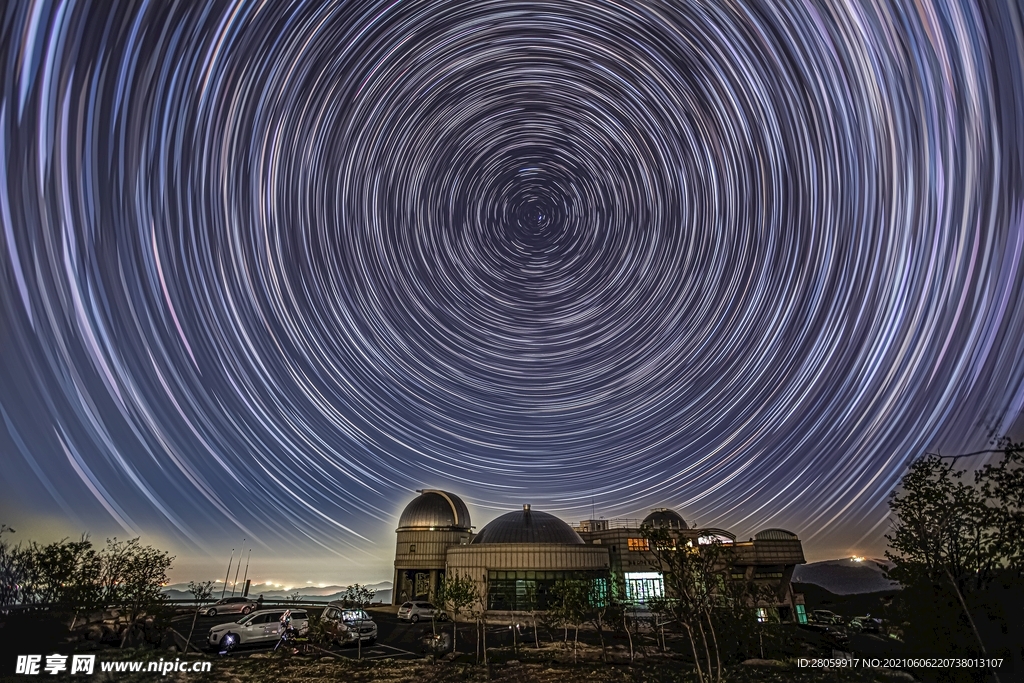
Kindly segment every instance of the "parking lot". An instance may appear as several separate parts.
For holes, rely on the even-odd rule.
[[[333,645],[324,649],[336,656],[351,658],[376,659],[417,659],[427,656],[430,652],[429,641],[436,631],[429,620],[413,624],[397,620],[397,607],[384,606],[367,608],[378,628],[378,637],[373,645],[363,644],[361,651],[355,646],[348,645],[344,646]],[[207,636],[212,627],[237,620],[240,615],[225,615],[216,617],[199,616],[189,645],[201,651],[214,652],[207,644]],[[458,628],[459,650],[464,651],[475,646],[475,626],[471,624],[460,624]],[[173,621],[173,627],[186,638],[190,630],[193,615],[181,613]],[[238,646],[233,652],[240,654],[270,651],[274,644]],[[488,632],[489,643],[500,643],[508,627],[489,627]],[[452,631],[452,622],[437,622],[436,633],[446,634],[450,638]],[[312,616],[319,616],[323,610],[323,606],[313,607],[307,606],[301,607]],[[292,605],[268,605],[264,609],[276,607],[295,607]]]

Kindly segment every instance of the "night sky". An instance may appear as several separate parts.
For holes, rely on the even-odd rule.
[[[525,502],[570,520],[644,516],[650,507],[675,506],[687,519],[748,535],[770,525],[797,531],[810,559],[883,552],[887,496],[911,460],[926,450],[969,451],[1012,429],[1024,404],[1024,16],[1017,2],[643,2],[474,0],[463,2],[15,2],[2,4],[0,123],[0,410],[0,520],[17,528],[16,540],[137,535],[178,555],[172,579],[217,578],[232,548],[253,547],[253,577],[335,582],[390,579],[397,515],[419,487],[445,488],[465,498],[478,525]]]

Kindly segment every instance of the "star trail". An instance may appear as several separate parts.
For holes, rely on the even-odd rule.
[[[647,508],[671,504],[691,520],[752,532],[769,525],[794,529],[808,547],[880,549],[889,490],[924,448],[965,449],[1009,429],[1024,406],[1024,32],[1021,7],[1012,2],[540,2],[65,2],[31,1],[3,5],[0,216],[3,227],[0,399],[4,423],[3,514],[62,520],[72,534],[111,524],[123,534],[154,534],[187,554],[219,553],[243,534],[267,553],[389,562],[397,513],[418,487],[441,487],[463,495],[477,523],[526,501],[566,519],[644,515]]]

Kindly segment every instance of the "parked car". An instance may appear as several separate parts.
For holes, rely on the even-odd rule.
[[[253,611],[257,606],[257,602],[246,597],[228,597],[218,601],[206,609],[203,613],[207,616],[215,616],[219,614],[235,614],[240,613],[246,615]]]
[[[858,632],[869,633],[881,633],[882,629],[882,620],[868,616],[859,616],[852,619],[849,624],[850,629]]]
[[[355,643],[359,640],[371,645],[375,642],[378,634],[378,628],[370,615],[362,609],[348,608],[340,601],[335,601],[328,604],[322,615],[322,619],[333,623],[333,631],[336,635],[337,642],[342,645]]]
[[[211,627],[208,637],[208,644],[226,651],[237,645],[261,643],[274,643],[278,641],[285,626],[281,619],[288,610],[279,608],[275,609],[260,610],[235,621]],[[308,616],[305,610],[290,610],[290,626],[302,634],[308,629]]]
[[[849,642],[847,634],[842,630],[833,625],[822,624],[818,623],[800,624],[801,629],[818,633],[821,636],[823,644],[832,649],[846,650]]]
[[[410,601],[402,604],[398,611],[398,619],[404,621],[415,623],[422,619],[432,619],[436,618],[440,621],[446,619],[447,615],[429,602],[419,601]]]
[[[812,615],[816,623],[825,624],[835,624],[842,625],[844,622],[843,617],[828,610],[814,610]]]

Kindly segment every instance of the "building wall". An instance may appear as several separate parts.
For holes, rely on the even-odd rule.
[[[790,583],[795,565],[805,563],[801,542],[795,538],[756,540],[726,544],[732,551],[733,566],[731,578],[773,586],[777,602],[773,605],[786,620],[795,620],[795,604],[802,604],[802,596],[793,595]],[[609,565],[613,583],[622,582],[627,572],[661,571],[660,564],[653,553],[639,549],[644,546],[640,529],[613,525],[604,520],[588,520],[575,529],[588,544],[607,548],[609,555]],[[699,528],[671,532],[682,544],[689,540],[695,544],[705,532]]]
[[[433,600],[446,563],[446,552],[451,546],[468,545],[471,541],[474,534],[465,530],[448,530],[406,529],[397,531],[397,539],[392,597],[392,604],[400,604],[404,601],[415,598]],[[425,575],[424,580],[418,583],[415,578],[417,574]],[[425,584],[427,590],[421,591]]]
[[[472,610],[483,611],[486,603],[488,571],[495,570],[585,571],[596,570],[607,571],[610,565],[606,548],[582,545],[528,544],[481,544],[475,545],[450,547],[447,553],[447,571],[472,578],[483,601],[474,606]]]

